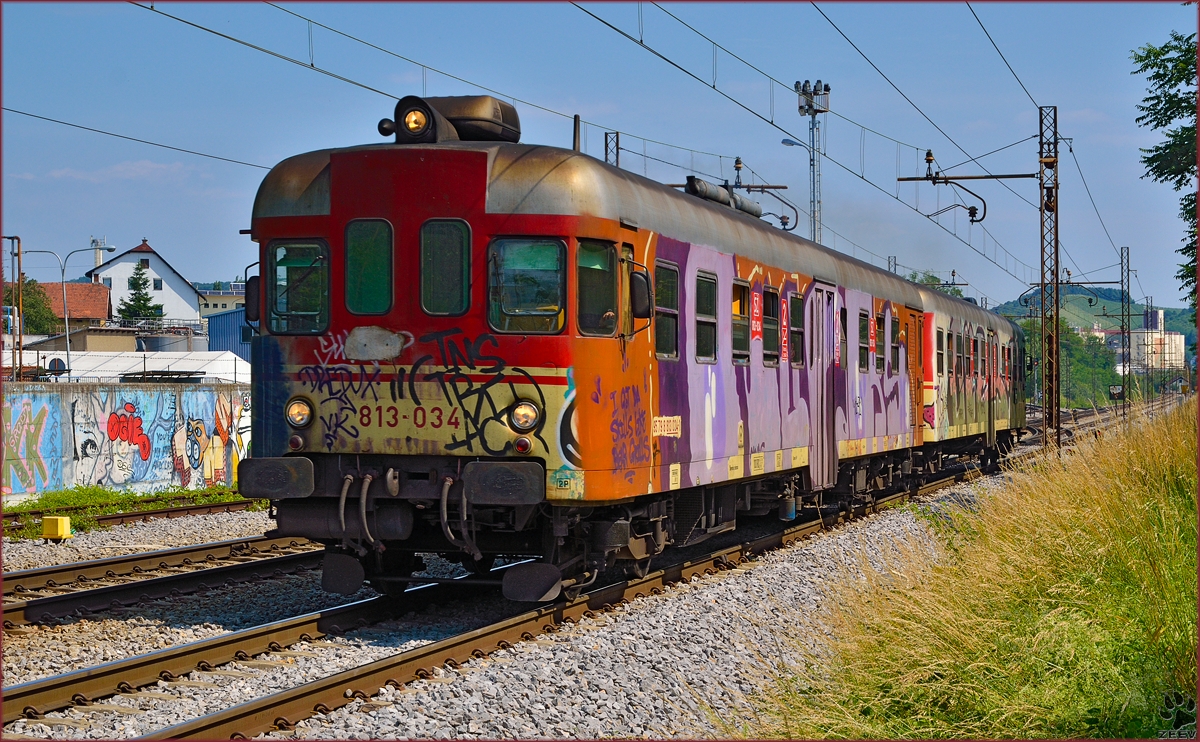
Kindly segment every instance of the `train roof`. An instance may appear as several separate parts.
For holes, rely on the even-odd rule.
[[[572,150],[541,145],[456,141],[433,144],[376,144],[311,152],[283,160],[267,174],[255,199],[253,217],[317,215],[330,213],[329,161],[331,153],[398,148],[483,151],[487,154],[489,177],[486,204],[488,213],[586,215],[608,219],[691,243],[708,246],[786,269],[796,270],[836,285],[847,286],[898,301],[914,309],[949,313],[992,328],[1017,326],[1002,316],[921,285],[778,228],[738,210],[694,196]]]

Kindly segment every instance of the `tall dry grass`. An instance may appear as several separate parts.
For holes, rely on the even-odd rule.
[[[1181,690],[1195,698],[1197,634],[1197,412],[1195,399],[1160,418],[1135,420],[1129,429],[1082,441],[1071,454],[1019,464],[1010,471],[1011,485],[982,493],[974,507],[942,513],[931,519],[945,546],[935,551],[912,548],[895,550],[888,566],[863,566],[867,579],[846,579],[834,592],[830,659],[813,669],[777,678],[762,697],[755,728],[740,731],[750,737],[925,738],[1152,737],[1165,726],[1159,715],[1165,691]]]

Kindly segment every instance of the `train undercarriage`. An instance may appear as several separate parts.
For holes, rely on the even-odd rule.
[[[740,481],[652,494],[610,505],[555,504],[545,501],[542,466],[531,461],[467,460],[452,457],[390,456],[314,456],[314,493],[307,497],[272,500],[272,515],[278,527],[268,535],[304,537],[326,545],[323,589],[351,595],[366,581],[382,593],[396,593],[425,578],[410,577],[425,568],[421,554],[438,554],[483,577],[498,557],[532,560],[504,571],[504,594],[512,600],[539,601],[579,592],[605,571],[622,567],[630,575],[645,575],[655,557],[668,548],[690,546],[736,527],[738,517],[776,514],[785,522],[820,511],[823,516],[868,506],[877,498],[905,490],[916,492],[929,476],[969,460],[986,470],[993,469],[1016,442],[1015,431],[1003,431],[989,447],[983,435],[840,462],[835,486],[813,490],[807,467]]]

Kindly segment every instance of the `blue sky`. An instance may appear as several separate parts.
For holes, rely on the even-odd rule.
[[[272,57],[132,4],[3,4],[3,104],[8,108],[265,166],[307,150],[382,141],[374,127],[393,107],[388,97]],[[781,145],[782,132],[568,4],[343,4],[299,3],[283,7],[436,69],[565,114],[583,115],[588,152],[603,158],[603,131],[622,130],[622,166],[664,182],[681,182],[690,170],[730,177],[732,161],[647,142],[638,137],[743,159],[765,181],[789,185],[788,198],[808,208],[807,154]],[[810,4],[664,4],[663,8],[781,82],[819,78],[832,84],[831,107],[847,119],[827,117],[823,193],[824,243],[880,264],[894,254],[902,266],[957,274],[971,284],[967,292],[1002,302],[1022,293],[1022,282],[978,254],[982,250],[1006,263],[997,245],[1028,265],[1038,266],[1038,211],[996,182],[968,184],[988,202],[987,237],[951,212],[940,223],[972,244],[961,241],[920,215],[950,204],[949,189],[908,184],[896,191],[895,174],[913,175],[926,147],[945,168],[967,159],[887,83]],[[255,246],[237,230],[248,227],[253,196],[266,171],[129,142],[5,112],[3,116],[3,234],[20,234],[27,248],[68,252],[102,235],[123,251],[146,239],[191,281],[229,280],[256,260]],[[1135,299],[1150,293],[1160,307],[1184,305],[1174,274],[1183,227],[1177,215],[1179,193],[1143,178],[1138,149],[1159,142],[1159,135],[1134,123],[1146,83],[1131,73],[1130,50],[1196,28],[1196,9],[1173,3],[980,3],[972,6],[1038,104],[1059,106],[1059,129],[1071,144],[1114,244],[1131,246]],[[974,157],[1037,134],[1037,112],[964,3],[903,4],[827,3],[819,7],[938,126]],[[481,90],[315,27],[301,19],[264,3],[159,4],[156,9],[296,59],[313,64],[393,96],[476,94]],[[1064,145],[1060,222],[1064,266],[1098,280],[1117,280],[1116,256]],[[623,4],[583,5],[711,83],[713,47],[652,4]],[[796,96],[753,71],[719,51],[716,87],[768,117],[797,139],[807,140],[807,122],[796,113]],[[570,147],[571,120],[517,102],[525,141]],[[1036,139],[980,160],[994,173],[1032,172],[1036,166]],[[54,258],[30,255],[26,272],[40,280],[58,280]],[[1036,204],[1036,181],[1014,180],[1007,185]],[[67,276],[89,269],[90,255],[76,255]],[[853,121],[905,144],[863,132]],[[1021,277],[1025,272],[1009,258],[1007,268]],[[981,173],[969,163],[952,172]]]

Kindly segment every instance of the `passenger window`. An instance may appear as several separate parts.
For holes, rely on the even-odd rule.
[[[392,260],[393,246],[391,225],[385,220],[353,220],[346,226],[345,241],[346,266],[345,287],[345,301],[348,311],[357,314],[385,314],[392,306]]]
[[[577,251],[577,280],[578,324],[580,333],[589,335],[612,336],[616,330],[617,318],[617,273],[616,250],[612,244],[580,241]]]
[[[876,328],[876,345],[875,349],[876,357],[876,372],[882,374],[884,370],[885,366],[886,353],[884,351],[884,345],[886,336],[885,325],[885,315],[882,313],[878,313],[875,318]]]
[[[424,311],[431,315],[462,315],[468,310],[470,303],[470,228],[465,222],[457,220],[433,220],[425,223],[421,228],[420,237],[421,304]]]
[[[900,360],[900,318],[894,313],[891,318],[891,374],[896,375],[901,373]]]
[[[969,373],[971,375],[978,375],[979,369],[978,358],[979,360],[979,351],[977,338],[971,338],[970,357],[969,362],[970,366]]]
[[[274,334],[316,334],[324,332],[328,324],[329,304],[329,255],[327,246],[321,242],[288,242],[274,244],[269,251],[269,265],[266,274],[270,283],[268,287],[269,331]]]
[[[715,277],[711,277],[704,275],[698,275],[696,281],[695,314],[696,336],[696,356],[698,360],[711,362],[715,362],[717,354],[716,310],[717,302],[717,285]]]
[[[936,333],[937,373],[940,377],[945,375],[944,331],[942,328],[938,328]]]
[[[790,362],[795,366],[802,366],[805,362],[805,331],[804,300],[802,295],[794,293],[790,298],[788,322],[790,334],[789,343]]]
[[[749,361],[750,339],[750,322],[749,315],[750,311],[749,286],[735,283],[732,288],[732,302],[731,343],[734,363],[745,363]]]
[[[762,326],[763,340],[763,360],[765,365],[777,365],[779,361],[780,341],[779,312],[780,308],[779,301],[779,293],[775,290],[765,288],[763,292],[763,313]]]
[[[665,358],[678,358],[677,344],[678,340],[678,271],[674,268],[659,264],[655,266],[655,333],[656,355]]]
[[[859,335],[858,340],[859,347],[858,370],[861,372],[867,372],[869,365],[869,338],[871,318],[867,312],[860,312],[859,317],[858,331]]]
[[[549,334],[561,331],[564,323],[563,306],[565,302],[564,258],[565,247],[559,240],[543,239],[496,239],[489,248],[489,322],[494,329],[503,332],[534,334]]]
[[[963,355],[963,338],[961,333],[954,333],[955,343],[955,375],[961,378],[964,370]]]
[[[847,310],[843,306],[839,311],[840,325],[839,366],[844,367],[848,367],[848,344],[847,321]]]

